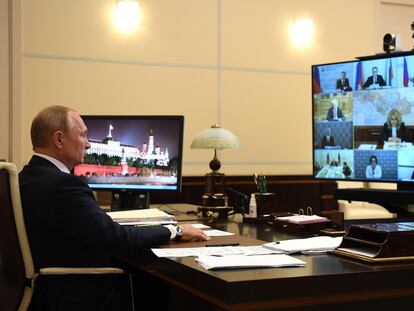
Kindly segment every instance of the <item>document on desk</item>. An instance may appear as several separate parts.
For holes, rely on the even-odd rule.
[[[257,255],[280,254],[282,251],[273,250],[265,248],[261,245],[254,246],[232,246],[210,247],[204,247],[182,248],[151,248],[152,252],[159,257],[186,257],[206,255],[222,256],[231,255],[243,255],[250,256]]]
[[[204,224],[198,223],[194,223],[196,224],[190,224],[194,227],[200,229],[208,229],[212,227],[209,226]]]
[[[108,212],[107,214],[115,221],[121,224],[128,225],[146,225],[167,224],[176,223],[174,216],[166,213],[155,208],[149,208],[151,209],[130,210],[124,211]]]
[[[284,252],[284,253],[289,254],[300,252],[304,254],[314,254],[332,251],[338,247],[342,243],[342,237],[318,236],[316,237],[307,238],[301,239],[294,239],[274,242],[263,244],[263,247]]]
[[[219,230],[213,229],[211,230],[204,230],[204,233],[208,236],[212,237],[213,236],[226,236],[235,235],[235,234],[230,232]]]
[[[160,220],[156,221],[135,221],[137,222],[131,221],[120,222],[116,221],[121,225],[134,226],[148,226],[165,225],[173,224],[176,225],[178,221],[170,220],[161,221],[163,220]]]
[[[285,254],[276,254],[272,255],[263,255],[247,256],[243,255],[223,256],[219,256],[203,255],[196,258],[197,262],[206,269],[228,269],[251,268],[276,267],[301,266],[305,266],[306,263],[303,261]]]
[[[316,215],[295,215],[293,216],[277,217],[276,219],[280,221],[284,221],[297,224],[304,224],[317,223],[326,222],[330,220],[325,217],[323,217]]]
[[[360,150],[372,150],[376,149],[376,144],[360,144],[358,148]]]

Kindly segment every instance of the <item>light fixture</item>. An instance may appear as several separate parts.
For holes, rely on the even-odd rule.
[[[294,21],[294,22],[290,27],[290,33],[292,44],[296,45],[294,46],[306,47],[310,45],[312,41],[314,33],[313,21],[310,19],[298,19]]]
[[[236,149],[240,148],[240,144],[237,138],[233,133],[226,129],[222,128],[216,124],[214,124],[209,128],[202,131],[196,136],[192,142],[191,147],[193,149],[214,149],[214,157],[208,166],[211,168],[212,172],[216,172],[220,169],[221,165],[217,155],[217,150],[228,149]]]
[[[218,150],[227,149],[236,149],[240,148],[240,143],[237,137],[233,133],[226,129],[222,128],[216,124],[200,132],[194,139],[191,144],[191,149],[214,149],[214,157],[210,162],[209,166],[212,171],[206,175],[205,192],[202,198],[204,206],[227,206],[227,197],[225,194],[225,187],[224,180],[225,174],[218,172],[221,167],[221,163],[218,158]]]
[[[119,30],[123,32],[129,32],[133,31],[138,28],[138,23],[140,19],[141,15],[140,9],[138,1],[134,0],[118,0],[116,6],[113,16],[114,22],[115,27]]]

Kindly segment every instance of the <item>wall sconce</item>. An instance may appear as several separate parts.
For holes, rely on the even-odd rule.
[[[294,22],[290,27],[289,31],[290,33],[292,44],[296,45],[294,46],[306,47],[310,45],[312,41],[314,33],[314,29],[313,22],[311,19],[298,19],[294,21]]]
[[[206,175],[205,191],[202,197],[204,207],[205,206],[227,206],[227,197],[225,194],[225,187],[224,180],[225,174],[218,172],[221,166],[220,162],[217,155],[217,150],[228,149],[236,149],[240,148],[240,143],[237,137],[233,133],[226,129],[222,128],[215,123],[211,128],[201,131],[193,140],[190,148],[195,149],[214,149],[214,157],[210,162],[209,166],[212,171]]]
[[[136,0],[118,0],[116,6],[113,16],[114,24],[117,29],[123,32],[129,32],[133,31],[137,29],[138,25],[141,15],[139,4]]]

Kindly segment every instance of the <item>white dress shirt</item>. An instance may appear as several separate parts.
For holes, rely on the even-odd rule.
[[[381,167],[377,164],[373,169],[372,165],[368,165],[366,168],[366,178],[369,179],[380,179],[382,176],[382,171]]]
[[[391,134],[392,137],[397,137],[397,128],[396,127],[392,127]]]

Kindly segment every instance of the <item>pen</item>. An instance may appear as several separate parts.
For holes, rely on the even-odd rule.
[[[232,246],[239,246],[239,243],[223,243],[215,244],[209,243],[211,244],[206,244],[206,247],[217,247]]]
[[[264,193],[267,193],[267,185],[266,176],[264,175],[262,176],[263,180],[263,189]]]
[[[261,187],[260,187],[258,175],[255,173],[253,175],[255,183],[257,187],[259,192],[261,192]]]

